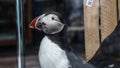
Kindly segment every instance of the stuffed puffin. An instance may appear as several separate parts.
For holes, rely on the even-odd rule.
[[[41,68],[95,68],[95,67],[87,63],[85,64],[83,64],[82,60],[79,59],[72,51],[68,44],[67,37],[67,30],[66,23],[64,19],[60,13],[54,11],[50,11],[48,12],[47,12],[33,19],[31,23],[30,21],[29,27],[35,29],[42,31],[46,34],[45,35],[40,44],[39,53],[39,60]]]

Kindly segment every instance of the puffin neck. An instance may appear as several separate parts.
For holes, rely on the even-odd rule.
[[[69,50],[70,51],[71,50],[69,46],[68,45],[68,41],[67,36],[68,38],[67,33],[67,27],[65,26],[61,32],[54,34],[46,34],[50,40],[53,40],[51,41],[57,44],[64,50]]]

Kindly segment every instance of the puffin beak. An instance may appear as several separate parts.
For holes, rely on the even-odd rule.
[[[38,21],[38,18],[40,17],[37,17],[33,19],[29,24],[29,28],[36,29],[36,25]]]

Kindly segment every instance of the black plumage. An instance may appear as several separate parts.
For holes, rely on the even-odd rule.
[[[100,46],[98,50],[91,60],[88,62],[94,65],[99,68],[105,68],[103,67],[108,68],[120,68],[120,21],[119,21],[116,27],[112,33],[106,38],[104,39]],[[109,67],[109,65],[110,65],[113,64],[113,67]]]

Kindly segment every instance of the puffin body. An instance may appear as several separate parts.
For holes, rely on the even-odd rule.
[[[59,13],[52,11],[45,13],[33,19],[31,23],[29,25],[30,28],[32,28],[43,31],[45,33],[45,37],[42,40],[40,44],[39,53],[39,59],[41,68],[95,68],[91,65],[87,64],[83,64],[81,60],[71,51],[71,49],[68,44],[67,37],[67,31],[66,24],[63,17]]]
[[[47,67],[52,68],[69,68],[70,67],[69,62],[66,55],[66,52],[59,47],[59,45],[50,40],[48,36],[45,36],[42,41],[41,44],[39,54],[39,59],[41,67],[42,68],[49,68]]]

